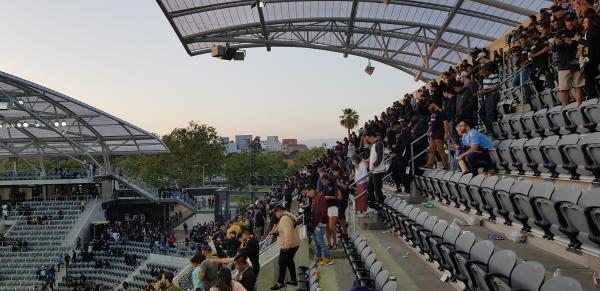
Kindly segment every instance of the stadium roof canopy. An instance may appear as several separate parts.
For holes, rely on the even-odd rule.
[[[170,152],[165,144],[156,136],[140,128],[84,103],[62,94],[31,82],[0,71],[0,100],[4,103],[12,103],[12,107],[7,110],[0,110],[0,157],[19,157],[37,155],[57,155],[71,157],[75,159],[79,156],[100,156],[163,153]]]
[[[212,45],[228,45],[233,48],[276,47],[295,47],[317,49],[359,56],[390,65],[422,80],[433,79],[450,66],[458,63],[467,56],[470,48],[483,47],[499,38],[542,8],[550,6],[552,1],[539,0],[391,0],[387,5],[377,0],[156,0],[168,19],[186,50],[191,56],[209,53]]]

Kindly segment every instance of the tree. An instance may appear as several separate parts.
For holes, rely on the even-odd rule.
[[[227,180],[229,187],[238,189],[241,188],[246,188],[249,184],[249,180],[252,167],[252,153],[233,153],[226,157],[224,162],[223,173]],[[265,152],[256,154],[254,158],[254,169],[256,176],[282,176],[286,174],[287,170],[287,166],[284,160],[283,152]]]
[[[345,128],[346,128],[348,132],[348,136],[350,136],[350,131],[358,125],[359,119],[360,117],[356,111],[350,108],[346,108],[342,110],[342,114],[340,117],[340,125]]]
[[[306,151],[300,152],[293,156],[293,164],[291,164],[288,170],[288,174],[292,174],[293,172],[298,170],[307,164],[311,164],[324,155],[328,150],[324,147],[315,147]]]
[[[196,186],[202,184],[202,165],[206,163],[205,170],[206,177],[214,176],[221,173],[224,156],[224,146],[215,128],[204,124],[201,124],[191,121],[186,128],[176,128],[170,133],[161,138],[172,152],[168,154],[137,156],[119,158],[115,163],[120,167],[130,171],[146,181],[158,187],[165,178],[173,179],[178,182],[180,186]]]

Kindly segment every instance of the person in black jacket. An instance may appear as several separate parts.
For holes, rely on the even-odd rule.
[[[237,274],[234,279],[240,283],[246,290],[250,291],[254,291],[257,278],[258,274],[255,272],[254,267],[248,266],[246,256],[242,255],[239,255],[234,258],[234,266],[236,271],[237,269]]]
[[[585,85],[585,79],[578,63],[577,51],[578,43],[576,36],[580,32],[577,16],[573,13],[568,13],[565,17],[565,24],[566,28],[558,31],[554,41],[553,51],[557,54],[558,76],[558,80],[561,104],[566,107],[570,100],[570,90],[574,88],[576,101],[580,104],[583,100],[583,88]]]
[[[455,120],[461,120],[465,119],[472,120],[476,120],[477,114],[478,102],[473,87],[473,83],[470,78],[467,72],[461,72],[463,83],[458,82],[454,83],[453,88],[457,94],[456,109],[456,115]]]
[[[581,35],[577,37],[579,41],[584,47],[582,57],[588,61],[584,66],[583,71],[585,79],[585,92],[588,99],[597,98],[598,96],[599,89],[595,80],[599,73],[598,67],[600,63],[600,16],[592,10],[588,10],[584,15],[583,20],[583,31]]]

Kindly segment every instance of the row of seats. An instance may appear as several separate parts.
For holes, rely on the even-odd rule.
[[[548,108],[543,108],[536,111],[532,111],[510,114],[504,114],[499,121],[493,123],[494,131],[494,137],[498,139],[515,138],[529,138],[539,136],[563,135],[564,134],[593,132],[597,131],[600,120],[600,104],[598,99],[594,98],[581,103],[573,102],[565,106],[559,105]]]
[[[496,250],[492,241],[486,240],[477,241],[473,232],[463,231],[456,225],[451,225],[445,220],[439,219],[435,216],[430,216],[427,212],[396,197],[387,197],[384,202],[383,217],[387,225],[393,228],[408,242],[431,262],[437,262],[439,269],[448,272],[451,280],[462,282],[468,290],[488,290],[559,291],[567,290],[574,291],[584,290],[581,285],[576,279],[568,277],[555,277],[545,282],[546,271],[543,265],[538,262],[532,261],[518,263],[517,255],[512,250]]]
[[[508,139],[497,143],[497,147],[489,150],[490,156],[495,166],[498,170],[505,170],[509,173],[516,170],[522,176],[526,171],[531,170],[536,177],[544,173],[549,173],[551,178],[557,178],[562,174],[571,179],[578,179],[582,176],[593,177],[596,181],[600,181],[600,132],[585,134],[573,134],[561,136],[550,136],[545,138],[537,137],[529,139]]]
[[[397,282],[390,280],[389,272],[382,269],[382,263],[377,259],[375,254],[367,244],[366,239],[358,234],[354,234],[351,238],[343,237],[343,244],[344,250],[355,274],[357,282],[363,286],[368,286],[370,290],[379,291],[393,291],[397,290]]]
[[[455,207],[463,207],[468,212],[472,207],[479,216],[485,210],[491,220],[495,220],[497,216],[503,217],[505,224],[509,225],[514,221],[521,222],[523,231],[530,231],[533,225],[544,231],[544,238],[551,239],[560,232],[570,239],[569,248],[579,249],[588,240],[600,246],[600,189],[594,189],[582,191],[580,187],[572,185],[560,187],[555,187],[554,183],[544,182],[534,185],[528,180],[517,181],[512,178],[501,178],[493,176],[478,175],[474,177],[470,173],[464,174],[457,172],[438,170],[426,171],[423,176],[417,177],[416,181],[417,187],[423,194],[448,204],[453,203]]]
[[[309,266],[302,266],[298,267],[297,274],[298,286],[297,291],[317,291],[321,289],[319,281],[319,276],[317,264],[314,263]]]
[[[145,288],[147,280],[154,282],[158,281],[160,278],[153,277],[151,273],[152,269],[159,270],[161,269],[170,271],[174,274],[177,274],[182,267],[160,264],[156,264],[148,263],[145,269],[140,270],[140,275],[134,275],[134,281],[128,282],[130,287],[134,288],[138,288],[142,289]]]

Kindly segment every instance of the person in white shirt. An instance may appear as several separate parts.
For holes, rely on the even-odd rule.
[[[356,210],[359,214],[364,213],[367,209],[367,194],[364,192],[367,190],[368,178],[367,179],[368,171],[368,165],[366,160],[361,160],[360,156],[356,155],[352,155],[352,161],[354,166],[353,179],[356,183],[355,198],[356,198],[355,205]]]

